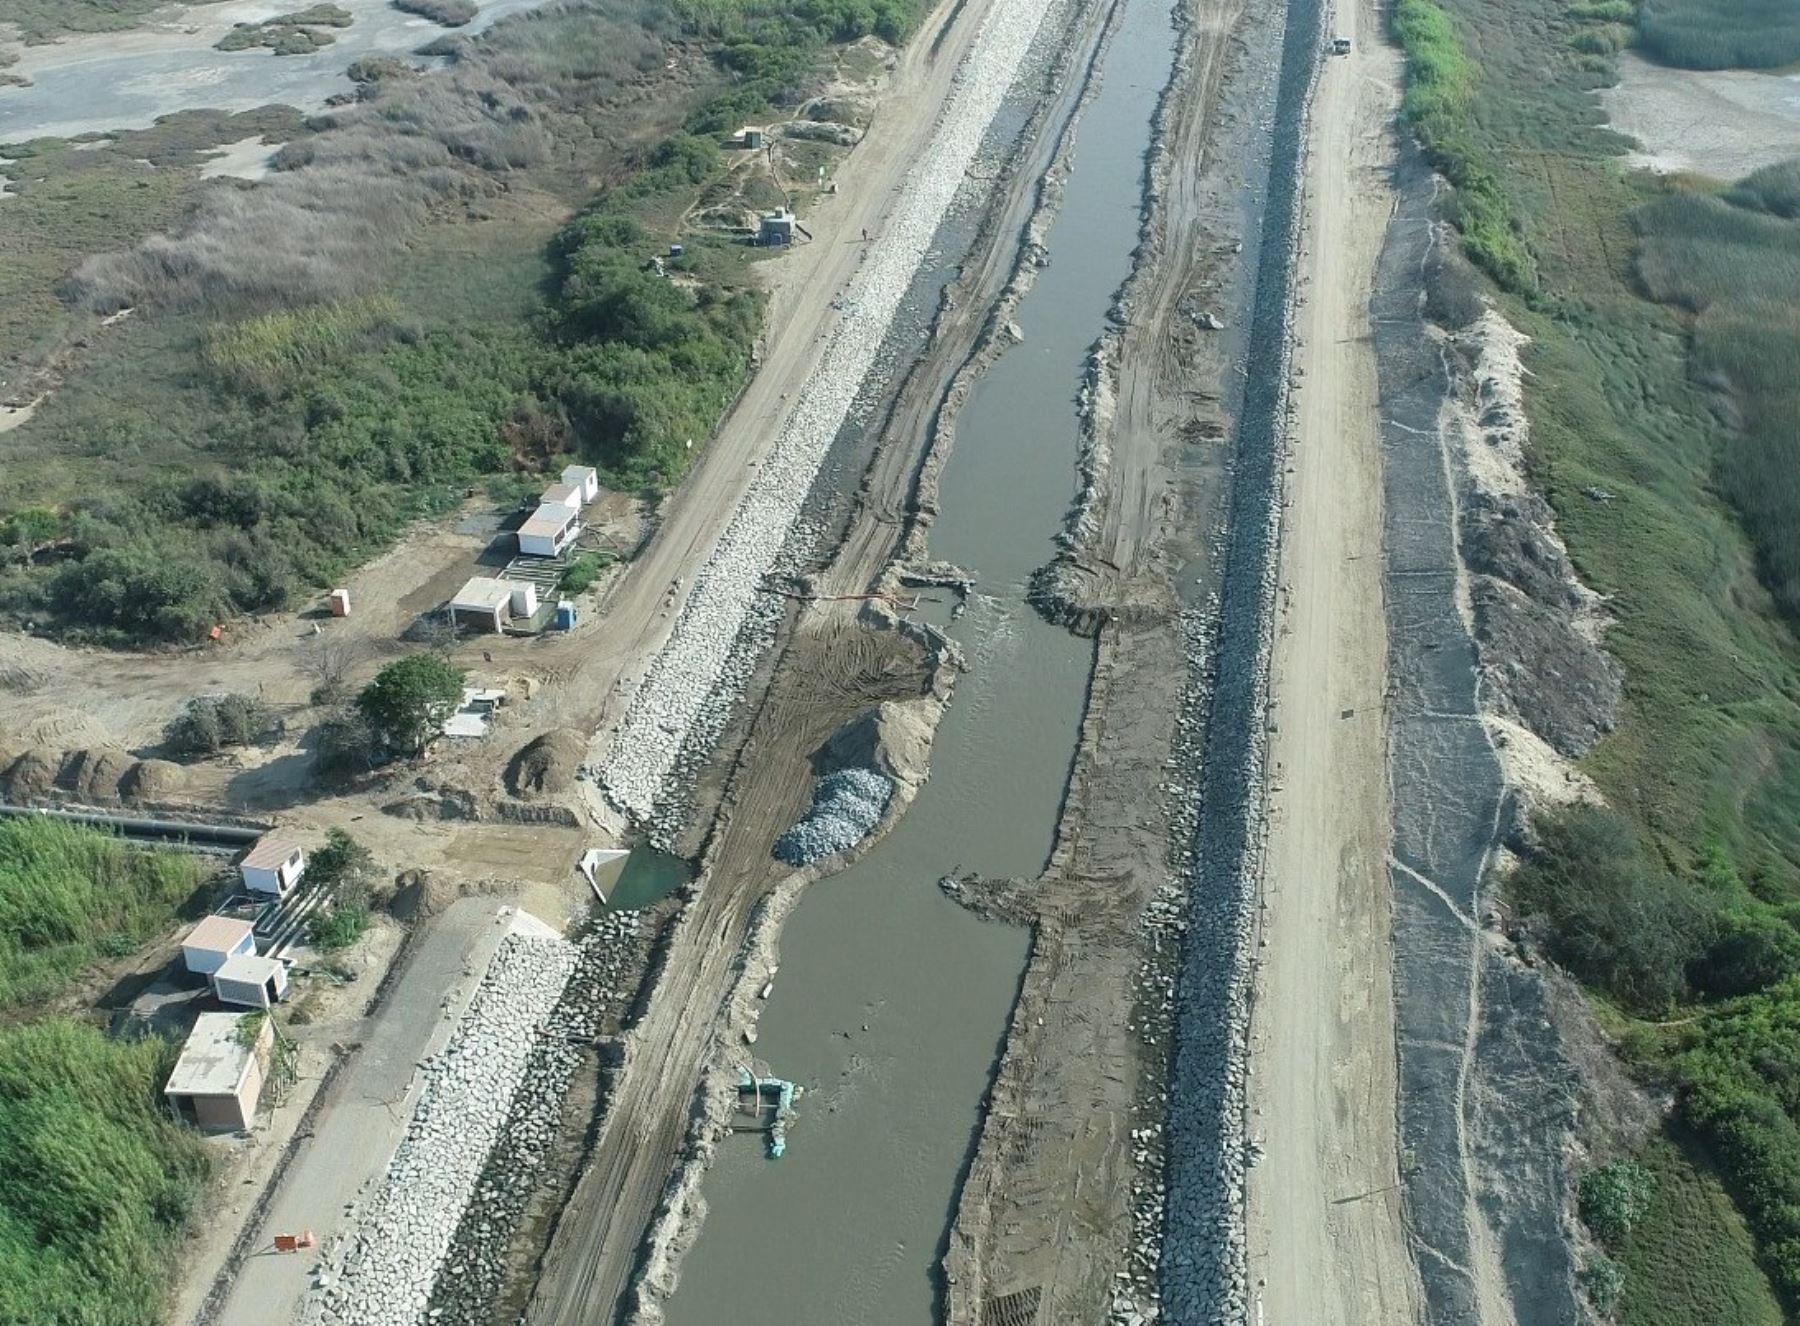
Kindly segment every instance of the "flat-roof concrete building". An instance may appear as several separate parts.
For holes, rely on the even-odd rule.
[[[562,503],[547,503],[539,506],[518,529],[517,534],[519,553],[528,556],[552,557],[558,555],[574,538],[580,529],[580,513],[578,507]]]
[[[598,472],[593,466],[569,465],[561,471],[561,483],[566,486],[575,489],[578,495],[578,505],[584,505],[597,499],[600,490]]]
[[[184,965],[189,973],[210,976],[234,957],[255,954],[254,928],[249,921],[223,916],[208,916],[195,925],[182,942]]]
[[[304,849],[298,841],[281,833],[270,833],[258,840],[239,864],[244,885],[252,891],[278,897],[286,895],[300,881],[305,869]]]
[[[514,619],[531,619],[538,610],[537,587],[533,582],[505,580],[491,577],[476,576],[467,581],[450,602],[449,609],[454,627],[496,632],[503,630]]]
[[[286,965],[274,959],[251,954],[233,956],[212,975],[213,990],[222,1003],[252,1008],[268,1008],[281,999],[288,990],[288,973]]]
[[[177,1116],[202,1129],[211,1132],[247,1130],[254,1118],[264,1078],[264,1063],[274,1038],[268,1019],[260,1019],[254,1035],[247,1034],[245,1019],[255,1015],[247,1013],[208,1012],[200,1014],[165,1087],[164,1096]]]

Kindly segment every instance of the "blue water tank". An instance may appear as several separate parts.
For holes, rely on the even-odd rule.
[[[576,623],[577,615],[575,604],[569,600],[561,600],[557,603],[554,621],[554,628],[560,631],[572,630]]]

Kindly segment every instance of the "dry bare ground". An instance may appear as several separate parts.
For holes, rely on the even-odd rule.
[[[1353,38],[1352,55],[1326,61],[1315,96],[1307,177],[1307,225],[1299,269],[1305,305],[1295,313],[1297,391],[1285,521],[1280,621],[1272,677],[1271,813],[1262,922],[1263,959],[1253,1020],[1252,1125],[1266,1152],[1250,1179],[1251,1270],[1268,1321],[1380,1326],[1420,1320],[1419,1294],[1402,1224],[1396,1133],[1385,737],[1385,629],[1382,602],[1380,433],[1367,301],[1393,198],[1386,179],[1396,152],[1391,128],[1401,70],[1371,4],[1338,13],[1338,33]]]

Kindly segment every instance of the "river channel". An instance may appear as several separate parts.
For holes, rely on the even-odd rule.
[[[1051,261],[1015,315],[1025,337],[983,376],[959,415],[929,550],[976,573],[979,590],[950,629],[971,661],[934,743],[931,778],[893,832],[857,865],[810,888],[782,931],[780,972],[760,1023],[756,1055],[806,1089],[782,1160],[769,1161],[757,1135],[730,1138],[703,1182],[708,1214],[666,1313],[671,1326],[844,1326],[848,1323],[930,1323],[936,1314],[935,1268],[1028,951],[1024,931],[981,921],[943,896],[936,881],[958,869],[993,876],[1034,876],[1046,866],[1078,735],[1092,661],[1091,645],[1041,621],[1024,601],[1029,575],[1053,554],[1052,540],[1073,497],[1080,425],[1074,404],[1089,349],[1105,327],[1111,299],[1127,275],[1138,231],[1144,164],[1156,102],[1173,69],[1172,0],[1121,0],[1127,8],[1079,126],[1064,200],[1048,240]]]

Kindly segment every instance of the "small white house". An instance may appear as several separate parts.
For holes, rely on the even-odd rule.
[[[281,999],[288,990],[288,973],[286,965],[272,958],[253,955],[233,956],[212,975],[214,993],[221,1002],[235,1006],[266,1009]]]
[[[265,1019],[251,1037],[244,1034],[246,1013],[207,1012],[199,1015],[164,1090],[165,1098],[177,1116],[208,1132],[248,1130],[254,1119],[264,1078],[263,1066],[273,1047],[273,1029]]]
[[[270,833],[257,841],[239,864],[244,885],[251,891],[278,897],[284,896],[298,884],[305,870],[304,848],[294,839],[278,833]]]
[[[575,490],[578,498],[577,505],[584,505],[597,499],[600,491],[597,469],[587,466],[571,465],[564,468],[561,473],[561,484]]]
[[[579,486],[565,481],[550,485],[540,495],[539,506],[567,506],[579,509],[584,503]]]
[[[558,556],[575,537],[580,527],[580,514],[578,508],[560,503],[546,503],[538,507],[519,528],[517,534],[519,553],[528,556],[551,557]]]
[[[233,958],[255,954],[254,926],[248,921],[222,916],[208,916],[195,925],[182,942],[184,965],[189,973],[211,976]]]
[[[449,607],[453,625],[499,633],[514,614],[514,583],[496,578],[477,576],[469,579],[451,600]]]

